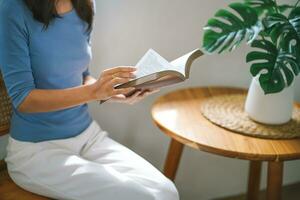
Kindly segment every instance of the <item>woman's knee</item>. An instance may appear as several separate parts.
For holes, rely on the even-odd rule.
[[[165,181],[161,182],[162,183],[158,185],[159,195],[159,200],[178,200],[180,199],[179,194],[175,185],[171,180],[167,179]]]
[[[155,185],[155,187],[151,187],[147,186],[134,182],[125,182],[117,186],[116,191],[120,192],[122,195],[122,199],[126,200],[128,199],[133,200],[137,199],[150,200],[179,200],[179,195],[177,190],[173,182],[168,179],[166,179]]]
[[[116,186],[115,191],[122,195],[122,199],[127,200],[141,200],[139,199],[148,200],[157,200],[155,197],[154,193],[147,188],[140,184],[133,181],[126,181]]]

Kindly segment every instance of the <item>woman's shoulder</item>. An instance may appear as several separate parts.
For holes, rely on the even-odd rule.
[[[23,14],[24,10],[24,1],[22,0],[0,0],[0,11],[1,13],[10,14],[8,13],[16,14],[22,12]]]
[[[22,0],[0,0],[0,7],[1,11],[7,11],[15,13],[19,11],[24,9],[24,1]]]

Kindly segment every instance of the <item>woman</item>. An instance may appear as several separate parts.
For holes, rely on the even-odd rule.
[[[55,199],[98,200],[175,200],[180,199],[173,183],[165,177],[149,163],[128,149],[109,138],[88,112],[87,103],[93,101],[108,100],[131,104],[140,100],[147,95],[137,92],[127,99],[124,94],[131,92],[135,88],[119,89],[114,89],[115,85],[126,82],[134,77],[135,67],[116,67],[104,71],[98,79],[93,78],[89,73],[88,66],[91,59],[90,37],[93,22],[94,4],[91,0],[0,0],[0,66],[5,83],[13,104],[13,113],[6,160],[11,178],[21,187],[29,191]]]

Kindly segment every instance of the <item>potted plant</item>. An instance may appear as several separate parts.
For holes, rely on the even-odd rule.
[[[288,5],[279,5],[276,0],[244,0],[243,2],[233,3],[229,5],[232,10],[224,9],[218,11],[213,18],[209,19],[207,24],[204,29],[203,48],[207,53],[222,53],[225,51],[232,51],[244,41],[251,45],[255,49],[246,56],[246,61],[251,64],[250,71],[253,77],[251,85],[249,89],[245,107],[246,111],[253,120],[263,123],[270,124],[282,124],[287,122],[291,119],[293,108],[294,95],[293,88],[293,84],[295,77],[300,73],[300,13],[299,0]]]

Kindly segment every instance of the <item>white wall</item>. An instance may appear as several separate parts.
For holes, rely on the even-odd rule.
[[[91,69],[92,73],[96,78],[102,70],[109,67],[121,65],[134,65],[138,60],[149,48],[153,48],[166,58],[170,60],[200,46],[203,33],[202,29],[208,18],[212,16],[216,10],[233,1],[215,0],[123,0],[97,0],[96,26],[93,35],[94,60]],[[106,104],[100,106],[96,103],[90,104],[90,110],[96,120],[109,132],[111,137],[129,147],[160,169],[162,168],[170,139],[154,126],[150,114],[151,105],[157,97],[169,91],[191,86],[222,85],[244,87],[248,87],[251,79],[248,66],[245,62],[245,56],[249,48],[244,46],[236,52],[218,56],[207,56],[202,58],[193,65],[191,78],[186,83],[162,90],[159,94],[155,94],[144,101],[134,106]],[[240,193],[246,191],[248,163],[240,160],[225,158],[187,148],[184,152],[176,181],[177,186],[181,194],[183,200],[208,199]],[[300,162],[294,161],[286,163],[284,183],[291,183],[300,180],[299,168]],[[300,89],[297,87],[296,96],[300,102]],[[6,142],[2,138],[1,142]]]

